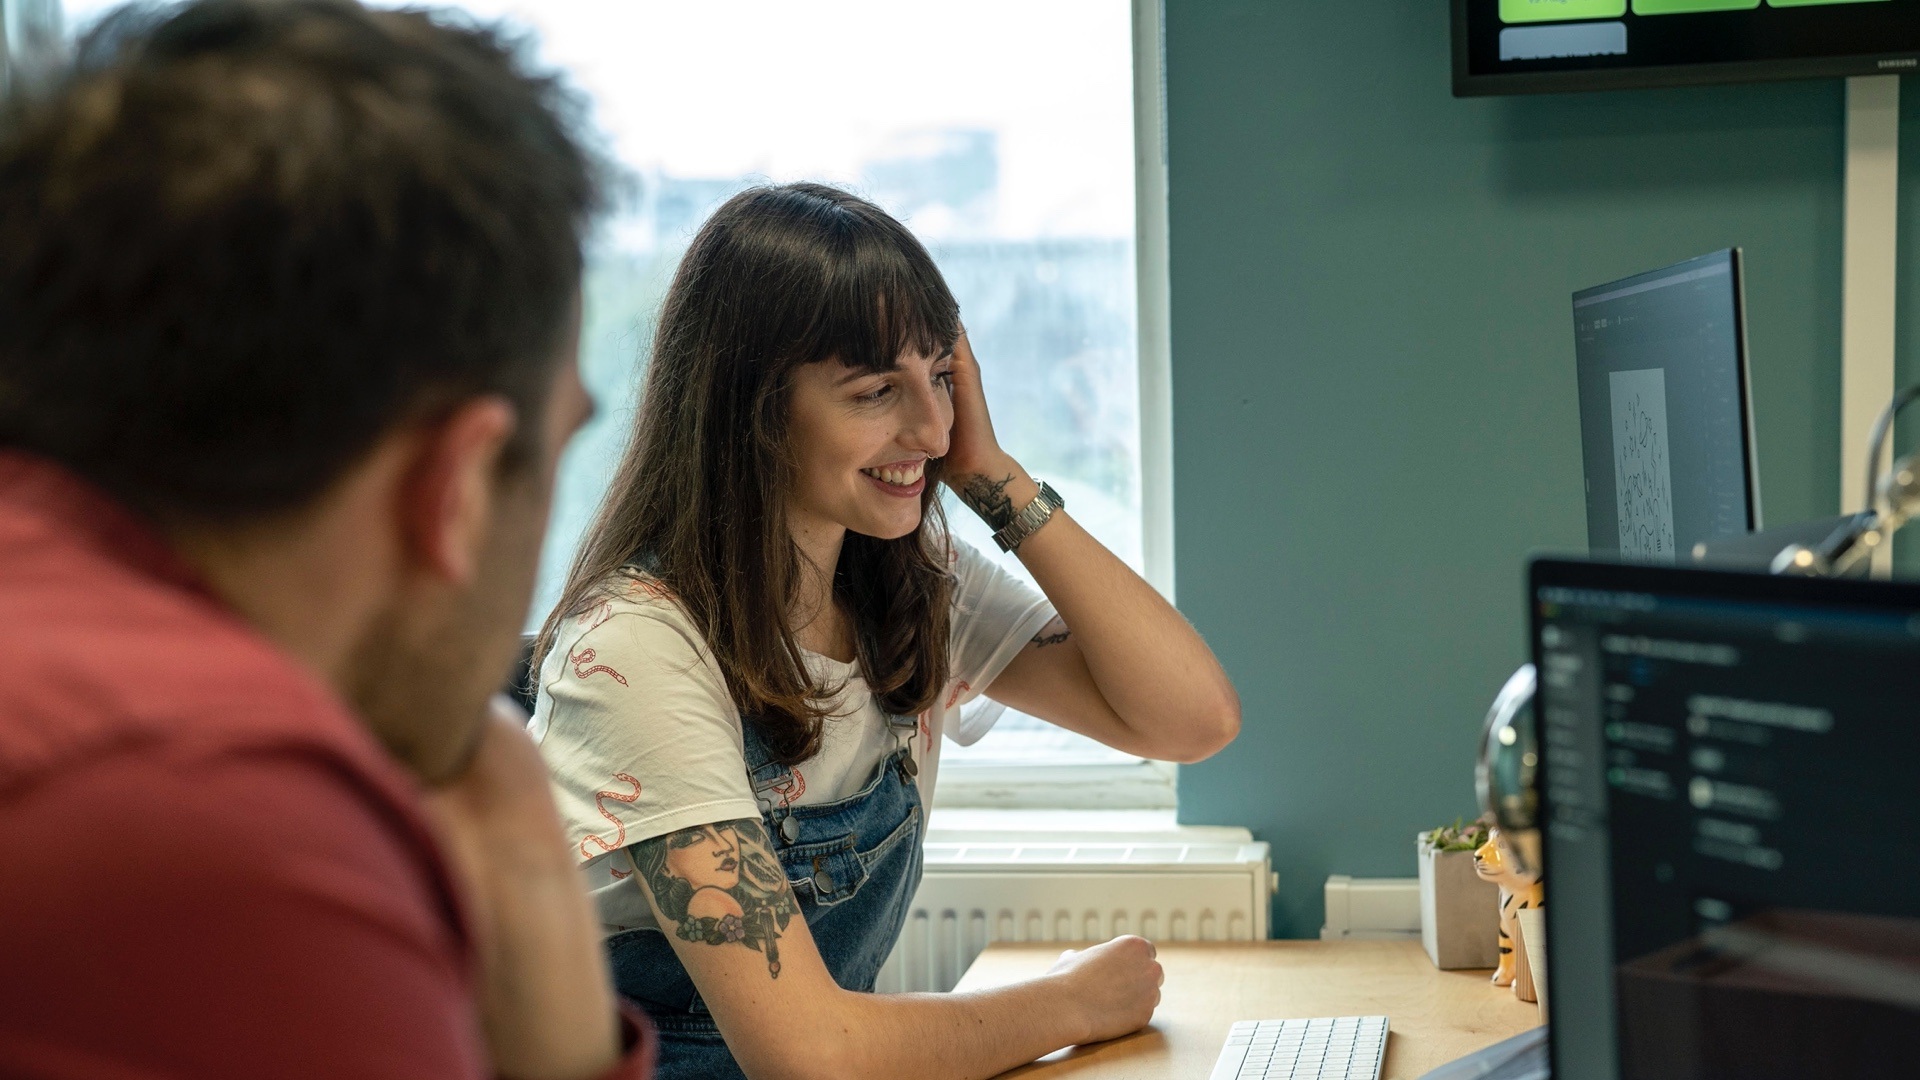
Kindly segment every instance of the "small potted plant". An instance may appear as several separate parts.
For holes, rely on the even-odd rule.
[[[1452,825],[1417,834],[1417,848],[1422,911],[1422,937],[1425,950],[1436,966],[1444,970],[1494,968],[1498,960],[1499,904],[1498,887],[1475,874],[1474,852],[1489,839],[1489,823],[1479,820],[1470,823],[1458,818]]]

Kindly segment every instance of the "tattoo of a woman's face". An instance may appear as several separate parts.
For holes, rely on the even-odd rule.
[[[674,932],[681,940],[722,946],[736,943],[765,955],[771,977],[780,975],[777,941],[799,909],[761,821],[749,818],[698,826],[639,843],[630,848],[633,860],[659,914],[674,924]]]
[[[958,491],[960,498],[996,531],[1010,524],[1014,516],[1014,510],[1005,490],[1013,481],[1012,474],[998,480],[984,476],[976,475],[967,478],[961,485]]]

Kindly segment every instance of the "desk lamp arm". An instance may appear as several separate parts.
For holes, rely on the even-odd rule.
[[[1776,574],[1807,576],[1842,576],[1886,542],[1920,510],[1920,453],[1901,458],[1885,475],[1876,474],[1896,414],[1920,398],[1920,383],[1898,391],[1877,419],[1869,439],[1868,482],[1863,511],[1843,523],[1828,538],[1815,545],[1790,544],[1774,557],[1769,569]]]
[[[1499,691],[1484,724],[1476,775],[1476,788],[1482,810],[1493,818],[1523,871],[1541,866],[1539,826],[1537,821],[1538,793],[1538,750],[1534,711],[1536,669],[1530,662],[1517,669]]]

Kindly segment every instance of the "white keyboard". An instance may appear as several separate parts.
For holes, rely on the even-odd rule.
[[[1235,1023],[1209,1080],[1380,1080],[1389,1025],[1386,1016],[1244,1021]]]

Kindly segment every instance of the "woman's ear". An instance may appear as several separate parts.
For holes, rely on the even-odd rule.
[[[471,583],[478,571],[495,508],[502,456],[518,422],[515,406],[502,396],[490,395],[471,399],[422,432],[411,481],[403,488],[401,514],[408,539],[408,551],[416,570],[460,587]]]

